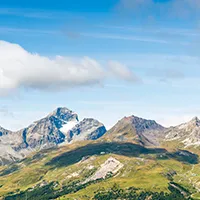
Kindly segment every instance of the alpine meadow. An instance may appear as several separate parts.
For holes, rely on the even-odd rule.
[[[18,0],[1,0],[0,5],[0,200],[196,200],[200,199],[200,118],[200,56],[199,52],[200,32],[199,26],[200,16],[200,0],[47,0],[36,0],[32,1]]]

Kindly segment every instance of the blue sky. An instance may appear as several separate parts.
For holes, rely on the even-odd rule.
[[[65,106],[77,112],[81,119],[85,117],[93,117],[103,122],[108,128],[121,118],[132,114],[147,118],[154,119],[166,126],[173,125],[189,120],[194,116],[200,116],[200,105],[199,101],[200,95],[200,72],[199,68],[200,60],[199,44],[200,40],[199,24],[200,14],[200,2],[196,0],[113,0],[92,1],[87,0],[29,1],[8,1],[0,4],[0,113],[1,125],[6,128],[17,130],[44,116],[59,106]]]

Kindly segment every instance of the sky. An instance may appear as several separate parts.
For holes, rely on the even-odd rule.
[[[43,117],[58,107],[66,107],[76,112],[80,119],[90,117],[95,118],[104,123],[108,129],[124,116],[134,115],[149,119],[153,119],[166,127],[176,125],[187,121],[196,116],[200,116],[200,53],[199,49],[200,39],[200,0],[103,0],[99,1],[87,0],[46,0],[40,1],[8,0],[0,3],[0,126],[13,130],[18,130]]]

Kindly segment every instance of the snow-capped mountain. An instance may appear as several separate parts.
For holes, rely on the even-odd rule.
[[[134,116],[128,116],[130,117],[125,117],[119,121],[117,123],[114,127],[109,130],[105,137],[106,138],[111,140],[120,141],[129,141],[138,143],[142,145],[159,145],[159,141],[163,138],[164,138],[164,132],[165,128],[160,125],[153,120],[148,120]]]
[[[90,140],[94,138],[97,139],[106,132],[104,125],[97,121],[93,119],[89,120],[84,120],[79,122],[78,115],[72,111],[66,108],[58,108],[46,117],[38,121],[26,128],[20,131],[24,139],[24,144],[27,147],[32,149],[37,148],[37,149],[46,148],[60,144],[64,142],[68,142],[86,140]],[[100,125],[104,128],[100,136],[98,132]],[[90,136],[93,135],[93,138]]]
[[[106,129],[103,124],[94,119],[85,119],[79,122],[78,115],[72,111],[66,108],[58,108],[45,117],[35,122],[29,126],[17,132],[8,131],[2,128],[0,130],[0,149],[3,149],[0,155],[0,159],[9,158],[6,162],[21,158],[33,151],[39,150],[56,146],[63,143],[71,143],[76,141],[87,140],[95,140],[97,139],[106,133]]]
[[[20,131],[24,141],[23,142],[22,147],[30,148],[33,149],[38,148],[36,149],[46,148],[59,144],[65,141],[65,135],[61,130],[62,127],[68,123],[72,121],[78,121],[78,115],[70,110],[66,108],[57,108],[57,109],[44,118],[35,122],[28,127]]]

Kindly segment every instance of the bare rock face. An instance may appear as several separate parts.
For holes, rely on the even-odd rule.
[[[84,183],[85,183],[96,180],[101,179],[105,179],[107,175],[111,174],[115,175],[120,169],[124,167],[124,166],[121,162],[116,159],[112,157],[108,158],[110,159],[107,159],[93,175],[84,181]]]
[[[106,133],[106,129],[104,125],[98,121],[94,119],[90,118],[87,118],[85,119],[76,125],[75,126],[75,127],[68,131],[66,140],[69,142],[79,141],[88,140],[96,140],[101,137]]]
[[[24,141],[25,142],[21,145],[32,149],[36,148],[38,149],[43,148],[47,148],[61,143],[65,141],[65,135],[60,130],[61,127],[69,122],[69,121],[74,120],[78,120],[78,118],[77,114],[66,108],[57,108],[56,110],[51,113],[46,117],[42,119],[37,121],[28,127],[20,131]]]
[[[12,132],[11,131],[7,130],[0,126],[0,136],[7,135]]]
[[[146,146],[158,146],[172,141],[176,141],[184,147],[195,146],[200,146],[200,120],[196,117],[187,123],[182,124],[178,126],[168,128],[164,128],[153,120],[148,120],[134,116],[125,117],[117,122],[116,125],[107,132],[105,126],[100,122],[92,118],[86,118],[81,121],[79,121],[77,114],[66,108],[58,108],[42,119],[35,122],[26,128],[16,132],[13,132],[0,127],[0,165],[19,160],[27,156],[32,152],[48,148],[54,147],[61,144],[65,144],[87,140],[96,140],[100,138],[104,141],[131,142]]]
[[[20,135],[16,133],[14,133],[1,127],[0,128],[0,165],[4,165],[15,161],[23,158],[24,157],[17,152],[16,152],[14,148],[19,145],[23,142]]]
[[[66,108],[59,108],[53,112],[46,117],[36,122],[27,128],[23,129],[21,133],[24,139],[23,147],[34,149],[48,148],[65,142],[71,142],[87,140],[95,140],[102,136],[106,131],[105,126],[101,123],[94,119],[84,119],[83,121],[79,122],[77,114]]]
[[[165,137],[164,136],[163,131],[164,133],[165,128],[158,124],[153,120],[148,120],[134,116],[129,116],[131,117],[125,117],[119,121],[118,122],[114,127],[110,129],[106,135],[107,138],[112,140],[119,141],[132,141],[138,143],[142,145],[151,145],[156,146],[154,145],[159,145],[159,140],[160,140]]]
[[[0,162],[2,159],[2,163],[6,163],[14,161],[22,158],[34,151],[48,148],[56,146],[65,142],[66,143],[84,140],[95,140],[102,136],[106,131],[106,130],[103,124],[94,119],[84,119],[83,121],[79,122],[77,114],[70,110],[66,108],[58,108],[47,116],[35,122],[26,128],[16,132],[12,132],[7,130],[0,127],[0,147],[1,151],[0,156]]]
[[[196,117],[190,121],[186,123],[179,125],[180,126],[171,127],[168,129],[167,130],[165,134],[166,134],[165,141],[171,141],[175,140],[178,142],[182,143],[185,147],[194,146],[200,146],[200,120]]]

